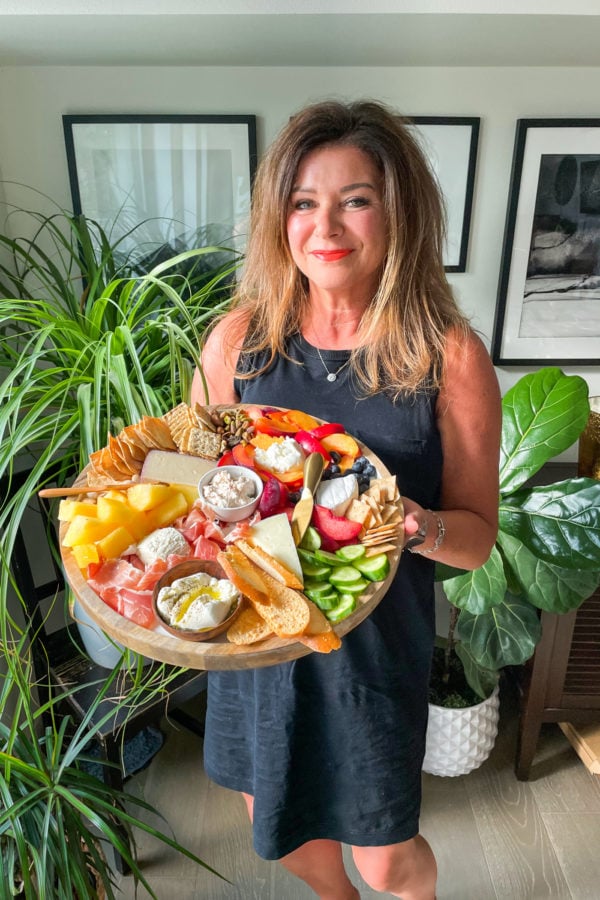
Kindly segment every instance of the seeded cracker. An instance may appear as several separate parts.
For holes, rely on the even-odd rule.
[[[221,438],[218,434],[198,429],[192,429],[187,434],[184,440],[180,446],[181,451],[195,456],[217,460],[220,454]]]

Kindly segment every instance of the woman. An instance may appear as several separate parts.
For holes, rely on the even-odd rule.
[[[253,823],[255,848],[262,857],[279,860],[325,900],[355,900],[360,896],[344,870],[340,843],[350,844],[361,877],[374,889],[410,900],[433,900],[437,869],[432,851],[418,831],[430,664],[434,637],[433,571],[435,560],[470,570],[484,564],[494,543],[497,528],[500,397],[488,353],[456,307],[442,264],[443,214],[436,183],[416,142],[400,117],[372,101],[347,104],[326,102],[309,106],[291,119],[268,151],[257,175],[246,267],[232,311],[216,324],[206,343],[202,357],[209,402],[292,406],[341,424],[373,450],[396,475],[405,506],[407,546],[392,587],[368,619],[342,639],[342,649],[328,655],[312,654],[290,663],[242,672],[210,673],[204,762],[210,778],[244,794]],[[206,403],[200,373],[196,373],[192,399]]]

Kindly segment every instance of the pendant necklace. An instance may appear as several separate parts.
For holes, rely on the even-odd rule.
[[[336,381],[340,372],[351,362],[349,357],[338,369],[333,372],[330,372],[325,363],[318,347],[314,346],[325,371],[327,373],[326,380],[331,383]]]

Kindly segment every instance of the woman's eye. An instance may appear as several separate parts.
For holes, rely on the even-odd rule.
[[[352,208],[360,208],[369,205],[369,200],[364,197],[349,197],[344,203],[347,207]]]
[[[313,200],[307,199],[299,199],[292,202],[292,206],[293,210],[304,210],[313,208],[314,204]]]

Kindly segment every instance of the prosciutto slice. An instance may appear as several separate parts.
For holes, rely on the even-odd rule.
[[[105,561],[100,565],[88,567],[88,583],[103,601],[120,614],[142,626],[152,628],[157,624],[152,608],[152,594],[155,584],[166,571],[187,557],[171,555],[165,560],[157,560],[147,567],[135,553],[125,557]],[[257,510],[249,520],[233,524],[222,524],[218,521],[210,518],[198,507],[193,507],[187,516],[181,517],[174,524],[191,546],[196,559],[216,560],[218,552],[232,542],[247,536],[249,527],[261,518]]]

